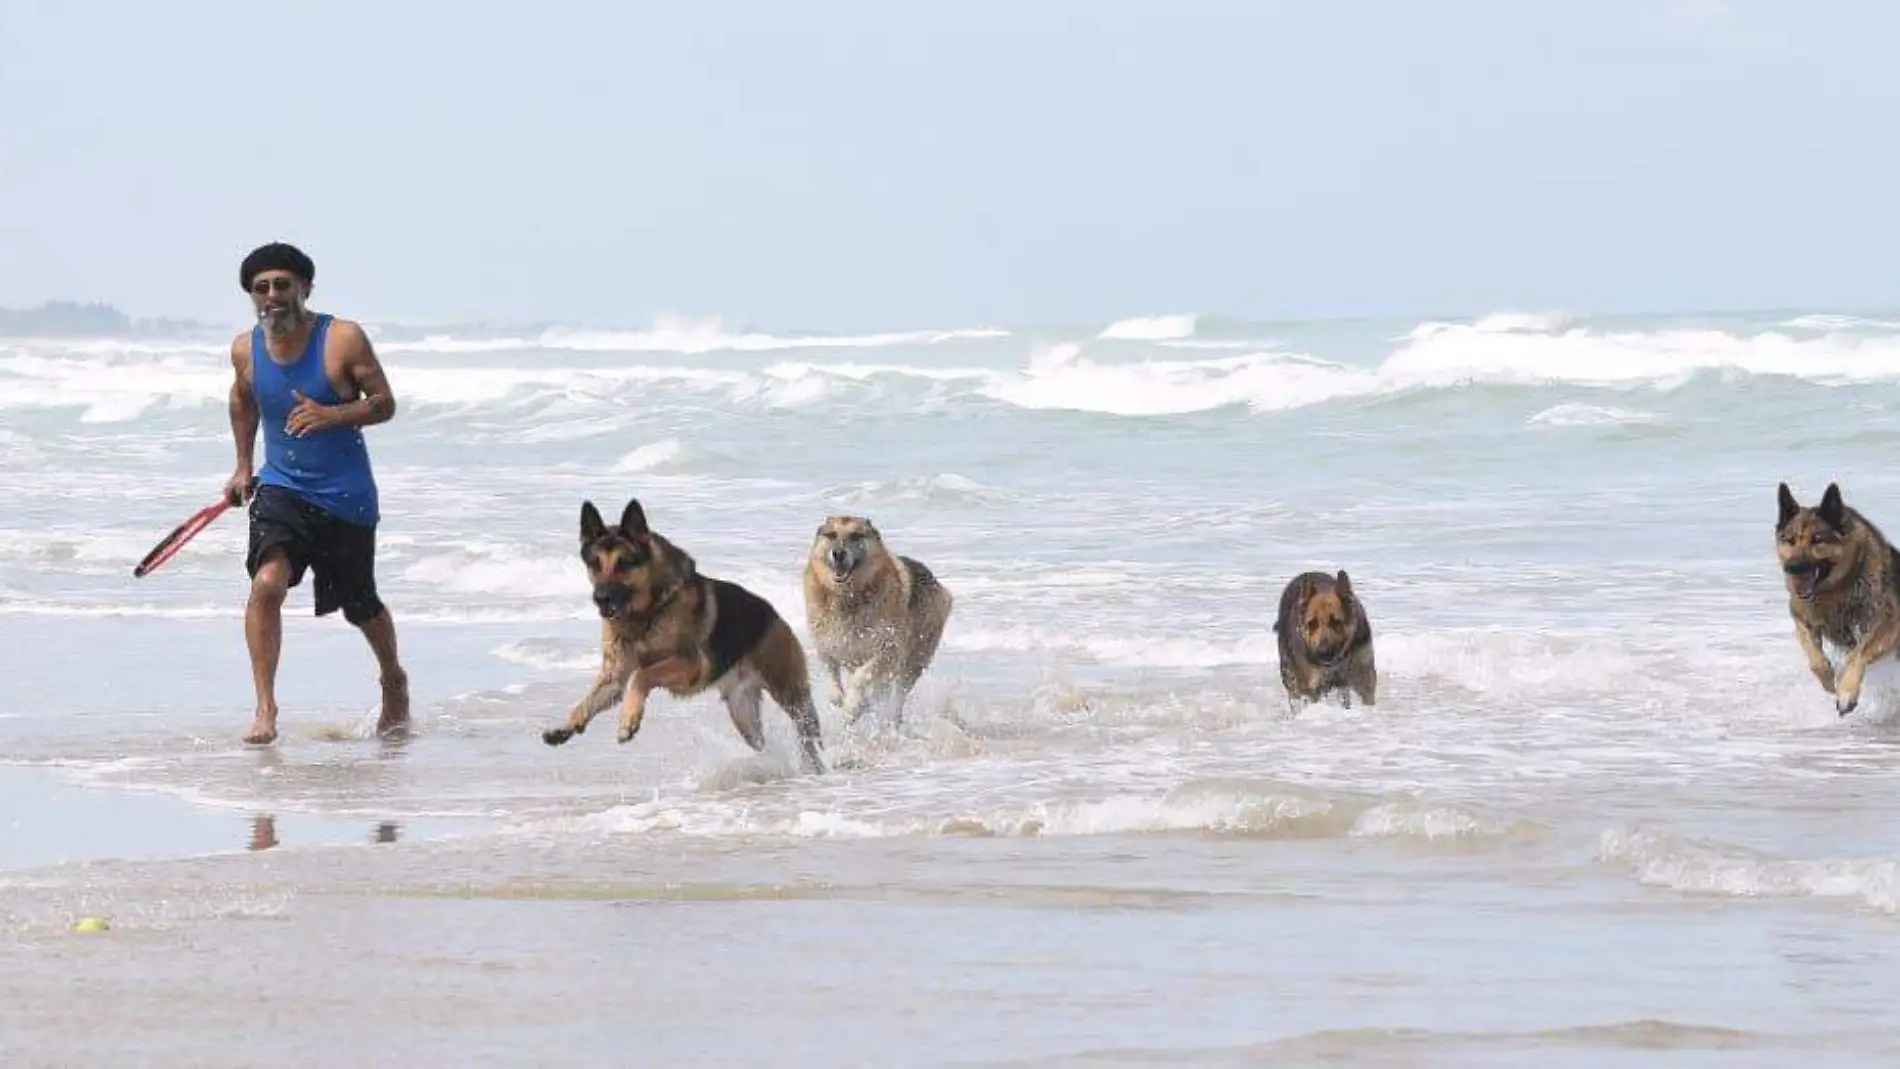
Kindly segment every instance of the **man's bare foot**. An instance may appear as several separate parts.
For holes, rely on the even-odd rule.
[[[243,738],[243,742],[254,745],[264,745],[274,742],[277,736],[276,723],[277,714],[275,710],[265,711],[259,710],[251,730]]]
[[[379,737],[387,739],[407,738],[410,724],[409,701],[406,672],[399,671],[381,680],[383,699],[377,730]]]

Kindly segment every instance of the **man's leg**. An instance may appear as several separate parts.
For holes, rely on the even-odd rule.
[[[375,528],[335,521],[326,525],[324,533],[325,546],[319,566],[319,613],[328,612],[332,606],[340,607],[346,620],[362,632],[377,660],[383,705],[377,727],[379,737],[396,738],[407,736],[410,721],[408,679],[399,659],[397,637],[392,618],[376,591],[374,570]]]
[[[282,546],[274,546],[267,550],[252,579],[245,619],[245,634],[253,673],[256,707],[254,724],[242,741],[253,744],[267,744],[275,740],[278,709],[274,692],[274,684],[280,658],[282,633],[281,612],[289,587],[290,568]]]
[[[410,721],[407,676],[399,661],[396,632],[389,611],[382,606],[374,616],[358,624],[377,660],[382,694],[382,708],[377,728],[378,735],[385,737],[396,737],[406,734]]]
[[[288,590],[301,582],[305,570],[307,530],[293,498],[276,486],[259,486],[250,502],[246,569],[252,583],[246,609],[245,631],[257,701],[254,724],[243,740],[251,744],[267,744],[276,740],[278,709],[274,689],[281,648],[282,633],[281,614]]]

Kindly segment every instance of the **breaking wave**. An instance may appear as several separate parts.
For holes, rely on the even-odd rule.
[[[1742,898],[1809,898],[1844,900],[1889,916],[1900,912],[1900,858],[1779,859],[1736,846],[1698,840],[1655,826],[1631,826],[1607,830],[1600,838],[1597,856],[1601,862],[1627,869],[1641,884],[1690,894]]]
[[[1348,838],[1465,844],[1514,841],[1540,832],[1535,825],[1410,799],[1359,798],[1297,790],[1277,785],[1221,780],[1191,780],[1159,793],[1121,793],[1075,800],[1039,800],[1018,805],[949,807],[940,799],[917,803],[922,812],[892,812],[890,807],[831,806],[783,809],[715,796],[660,797],[589,814],[536,822],[534,830],[590,834],[674,834],[699,837],[883,838],[929,836],[1052,837],[1194,833],[1273,839]]]
[[[1262,335],[1202,338],[1199,316],[1171,315],[1120,320],[1089,336],[1053,340],[985,329],[800,337],[728,332],[720,323],[665,322],[645,332],[590,332],[556,327],[527,337],[428,337],[381,346],[409,405],[462,418],[535,418],[540,441],[623,429],[631,401],[790,408],[891,399],[903,404],[989,401],[1031,411],[1064,410],[1128,416],[1162,416],[1237,408],[1270,413],[1338,401],[1476,386],[1667,392],[1699,379],[1725,382],[1764,377],[1822,386],[1900,382],[1900,328],[1886,321],[1816,315],[1752,330],[1695,325],[1615,330],[1558,315],[1501,313],[1470,322],[1425,322],[1400,333],[1375,363],[1343,359]],[[229,380],[215,345],[42,340],[0,347],[0,411],[73,410],[81,423],[123,424],[157,412],[220,405]],[[1572,403],[1539,413],[1544,426],[1646,419],[1640,408]],[[1183,345],[1234,350],[1197,359]],[[871,364],[854,358],[865,351],[895,356]],[[718,355],[717,363],[679,359]]]

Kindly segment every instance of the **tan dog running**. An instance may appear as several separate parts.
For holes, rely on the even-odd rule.
[[[1337,691],[1348,709],[1354,691],[1367,706],[1375,705],[1377,680],[1372,630],[1363,605],[1356,596],[1344,569],[1331,576],[1313,570],[1296,576],[1284,586],[1273,631],[1277,634],[1280,675],[1291,707],[1296,714],[1304,704],[1321,701],[1327,693]]]
[[[585,731],[592,718],[624,697],[617,740],[624,743],[639,731],[650,692],[658,687],[685,699],[716,686],[740,736],[755,752],[764,750],[760,692],[768,693],[795,724],[807,771],[822,772],[820,723],[812,700],[805,653],[794,632],[767,601],[739,585],[699,574],[693,557],[650,529],[638,499],[629,499],[617,527],[608,527],[591,501],[582,503],[579,548],[592,585],[592,598],[601,617],[602,666],[593,687],[573,708],[562,726],[544,730],[543,741],[556,746]]]
[[[1873,523],[1845,504],[1837,484],[1829,483],[1817,507],[1804,507],[1798,503],[1785,482],[1778,486],[1777,555],[1783,569],[1789,611],[1796,624],[1796,635],[1815,677],[1834,698],[1838,715],[1844,716],[1858,705],[1864,673],[1875,662],[1893,653],[1900,640],[1900,555]],[[1823,648],[1824,642],[1845,654],[1838,674]]]
[[[827,517],[814,536],[802,580],[807,620],[820,661],[829,680],[829,698],[853,723],[862,716],[873,697],[893,702],[893,716],[901,720],[903,706],[915,684],[933,660],[953,605],[953,596],[927,566],[917,560],[889,552],[877,527],[866,517],[835,515]]]

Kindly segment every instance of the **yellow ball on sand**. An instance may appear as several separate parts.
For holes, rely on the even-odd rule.
[[[109,923],[105,918],[97,917],[84,917],[74,925],[73,931],[80,933],[91,933],[104,931],[109,928]]]

